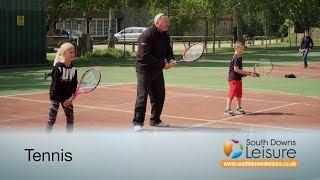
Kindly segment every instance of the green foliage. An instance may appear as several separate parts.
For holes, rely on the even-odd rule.
[[[171,24],[170,35],[184,35],[194,31],[198,22],[208,20],[209,24],[216,25],[219,23],[221,16],[225,15],[233,15],[235,24],[238,28],[240,37],[243,35],[260,36],[264,35],[271,36],[280,36],[287,33],[287,28],[297,24],[307,28],[320,26],[320,11],[320,0],[226,0],[222,1],[218,0],[47,0],[47,10],[48,14],[47,19],[47,30],[54,25],[54,23],[66,17],[70,11],[75,9],[81,12],[86,13],[91,11],[108,10],[113,7],[117,11],[121,11],[125,8],[129,7],[138,8],[146,8],[152,17],[160,12],[166,12],[170,17]]]
[[[320,1],[318,0],[281,0],[279,4],[281,14],[285,17],[285,18],[290,19],[294,22],[295,25],[299,25],[307,29],[310,29],[310,27],[320,27],[320,13],[319,15],[320,7]]]
[[[293,27],[294,26],[294,22],[293,21],[289,19],[285,19],[284,24],[284,26],[289,27]]]
[[[155,16],[158,12],[164,12],[169,15],[171,24],[170,31],[170,35],[184,35],[194,31],[198,22],[206,19],[213,24],[218,22],[223,13],[222,3],[218,0],[156,0],[147,2],[147,7],[151,16]]]
[[[125,53],[121,50],[110,48],[106,49],[104,49],[100,50],[100,49],[93,52],[86,53],[83,57],[83,59],[101,58],[110,58],[118,60],[120,60],[124,58],[124,54],[127,58],[129,57],[133,57],[133,54],[126,51],[125,52]]]
[[[187,15],[184,15],[182,14],[178,16],[174,16],[170,17],[171,24],[170,29],[170,35],[178,36],[183,35],[188,32],[190,32],[194,31],[195,27],[194,25],[195,21],[195,19]]]
[[[68,18],[69,13],[73,10],[77,10],[85,14],[85,13],[93,11],[103,9],[101,8],[105,8],[110,4],[106,3],[108,1],[96,0],[46,0],[47,8],[46,7],[47,14],[47,18],[46,16],[47,22],[47,31],[49,31],[57,22],[66,18]]]

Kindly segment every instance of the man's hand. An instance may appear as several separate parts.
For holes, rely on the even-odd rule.
[[[169,64],[171,68],[172,67],[175,67],[176,65],[176,61],[174,60],[170,60]]]
[[[164,70],[165,69],[169,69],[171,67],[169,63],[167,62],[165,62]]]

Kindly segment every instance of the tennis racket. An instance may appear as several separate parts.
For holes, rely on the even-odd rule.
[[[175,61],[175,62],[179,62],[183,61],[187,62],[191,62],[195,61],[200,58],[203,53],[203,45],[200,43],[196,43],[198,44],[193,44],[189,46],[181,56],[176,60]]]
[[[299,53],[304,53],[305,49],[299,49]]]
[[[90,68],[83,74],[79,83],[77,87],[76,91],[69,100],[69,104],[70,103],[75,99],[77,95],[91,92],[99,85],[101,77],[101,75],[100,71],[96,68]]]
[[[273,65],[271,61],[267,59],[262,59],[260,60],[255,64],[254,69],[254,74],[255,72],[257,76],[263,75],[264,76],[265,76],[271,73],[273,69]]]
[[[299,53],[303,53],[302,54],[307,50],[310,51],[312,49],[308,48],[310,49],[299,49]]]

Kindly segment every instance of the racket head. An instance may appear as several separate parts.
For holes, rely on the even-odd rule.
[[[76,94],[88,93],[94,90],[99,84],[101,79],[101,75],[100,71],[96,68],[90,68],[85,72],[81,78],[80,82],[79,82]]]
[[[268,59],[262,59],[258,61],[254,67],[254,72],[259,74],[262,75],[267,75],[271,73],[273,69],[273,65],[272,61],[271,61]]]
[[[198,44],[193,44],[187,48],[182,57],[183,61],[190,62],[194,61],[201,57],[201,56],[203,53],[203,45],[200,43],[196,43]]]

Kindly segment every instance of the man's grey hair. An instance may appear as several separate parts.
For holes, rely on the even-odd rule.
[[[160,19],[164,16],[166,16],[165,13],[158,13],[154,18],[154,24]]]

